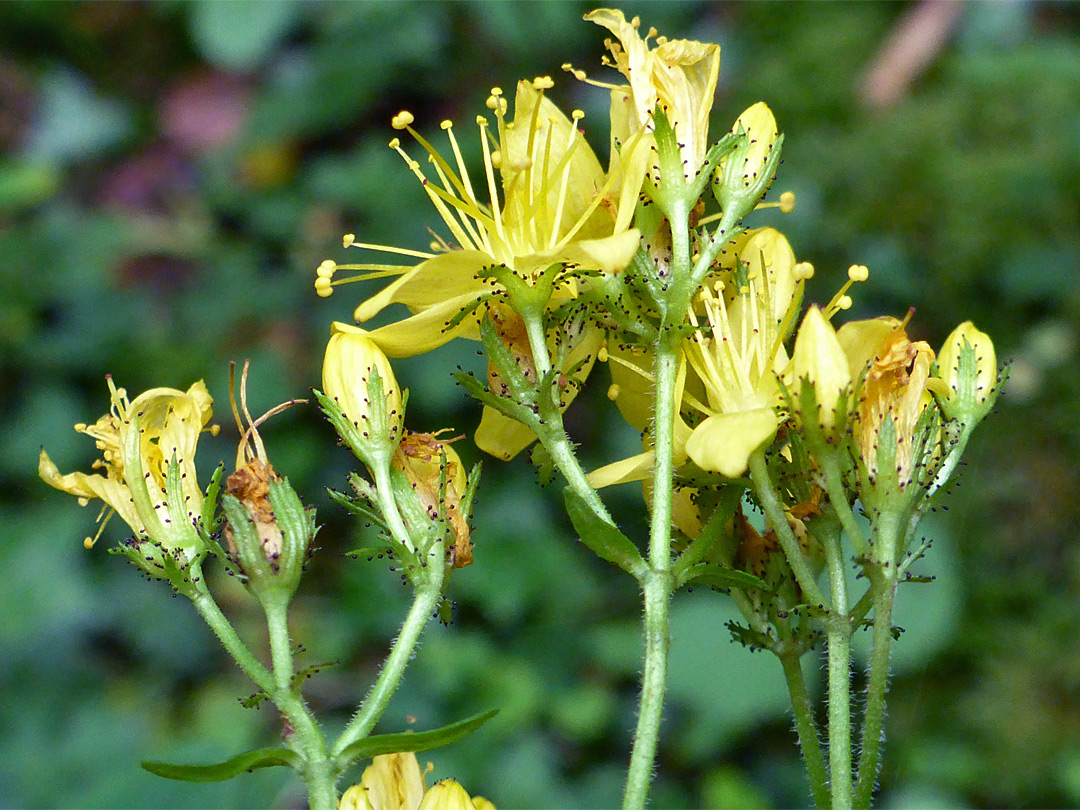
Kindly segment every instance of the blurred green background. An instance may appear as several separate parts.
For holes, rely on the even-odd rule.
[[[93,442],[70,429],[105,412],[107,372],[131,393],[206,379],[227,429],[227,361],[253,359],[250,395],[256,413],[315,386],[330,320],[346,320],[366,289],[350,287],[323,301],[313,295],[314,269],[322,259],[348,260],[339,237],[423,248],[436,221],[423,192],[387,146],[390,116],[407,107],[430,133],[444,117],[470,124],[491,87],[549,72],[557,103],[583,108],[593,144],[606,145],[606,95],[559,72],[567,61],[599,78],[603,30],[581,21],[583,2],[479,3],[21,3],[0,4],[0,522],[0,805],[10,807],[303,807],[304,798],[288,772],[262,771],[216,787],[165,782],[140,770],[140,758],[206,763],[274,742],[281,729],[270,709],[244,710],[236,700],[252,690],[187,604],[104,550],[125,535],[115,524],[92,554],[80,545],[96,514],[36,480],[37,451],[43,443],[64,472],[89,465]],[[853,261],[871,267],[852,316],[919,310],[912,331],[937,346],[955,323],[971,317],[1012,363],[1012,383],[971,446],[959,489],[924,528],[936,541],[922,569],[938,580],[902,593],[880,804],[887,807],[1055,807],[1080,805],[1080,610],[1077,321],[1080,302],[1080,6],[1067,3],[625,3],[664,34],[722,43],[722,77],[713,119],[718,134],[751,102],[767,99],[787,137],[777,188],[797,192],[794,214],[763,213],[819,271],[810,297],[827,300]],[[617,805],[636,703],[639,598],[631,582],[578,545],[560,511],[558,487],[538,491],[533,470],[523,461],[487,462],[475,521],[476,563],[453,577],[454,624],[433,626],[379,729],[428,728],[497,706],[502,713],[472,738],[423,758],[504,807],[597,807]],[[671,685],[653,804],[658,807],[796,807],[808,802],[777,661],[732,645],[723,624],[733,613],[724,596],[700,590],[675,598]],[[320,547],[294,607],[294,634],[307,644],[303,663],[342,662],[309,681],[311,703],[338,727],[369,686],[409,597],[386,564],[344,559],[364,533],[329,503],[324,487],[342,486],[352,461],[311,406],[278,416],[264,431],[272,461],[320,511]],[[472,431],[480,414],[448,375],[458,366],[479,367],[474,345],[456,345],[398,365],[414,429]],[[616,421],[600,380],[570,411],[569,425],[595,465],[633,449],[637,436]],[[260,652],[264,647],[255,602],[220,577],[225,609]],[[199,449],[204,472],[235,451],[229,428]],[[611,494],[631,529],[645,524],[637,491]]]

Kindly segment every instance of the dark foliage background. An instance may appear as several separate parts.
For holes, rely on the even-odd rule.
[[[94,515],[35,479],[37,452],[44,443],[63,471],[89,465],[93,446],[70,428],[105,411],[105,373],[132,392],[206,379],[227,428],[227,360],[253,359],[250,395],[258,412],[316,385],[329,320],[346,320],[366,289],[346,288],[325,302],[313,294],[314,269],[323,258],[345,259],[339,237],[352,230],[366,241],[423,247],[435,216],[388,142],[390,115],[408,107],[426,132],[446,118],[469,124],[491,87],[550,72],[557,102],[583,108],[593,143],[606,143],[605,96],[558,72],[567,60],[599,77],[602,30],[581,21],[582,3],[17,3],[0,4],[0,571],[0,805],[32,807],[302,807],[304,798],[286,772],[264,771],[213,787],[164,782],[138,769],[140,758],[205,763],[273,742],[280,729],[271,710],[244,710],[236,700],[251,689],[187,606],[103,550],[81,548]],[[719,133],[751,102],[767,99],[787,137],[778,188],[797,192],[798,208],[780,222],[799,256],[818,267],[817,296],[827,299],[853,261],[871,266],[852,316],[918,309],[914,330],[937,346],[956,322],[971,317],[1012,361],[1011,386],[969,450],[969,466],[948,510],[926,522],[935,543],[924,569],[938,580],[902,593],[881,805],[895,807],[1052,807],[1080,805],[1080,600],[1077,327],[1080,310],[1080,7],[1063,3],[625,3],[664,34],[723,43],[722,85],[713,120]],[[597,807],[617,804],[635,707],[639,612],[636,589],[574,542],[554,488],[540,492],[527,462],[488,462],[476,519],[476,564],[454,576],[455,623],[432,628],[380,728],[429,727],[496,706],[502,713],[472,739],[432,754],[437,776],[453,775],[502,807]],[[654,796],[656,807],[783,807],[808,800],[777,662],[731,644],[723,624],[733,613],[722,595],[698,591],[675,599],[670,699]],[[278,416],[265,430],[272,460],[320,510],[321,548],[296,600],[293,621],[309,662],[341,661],[309,682],[312,704],[339,726],[373,678],[409,596],[385,565],[344,559],[364,533],[329,503],[323,488],[342,485],[352,462],[310,406]],[[448,376],[455,366],[478,367],[474,346],[457,345],[399,365],[414,429],[474,429],[479,413]],[[616,420],[599,381],[569,416],[594,465],[635,449],[636,435]],[[220,581],[227,612],[262,651],[257,605],[229,581]],[[233,454],[229,430],[199,450],[204,471]],[[630,528],[644,521],[637,491],[614,494]]]

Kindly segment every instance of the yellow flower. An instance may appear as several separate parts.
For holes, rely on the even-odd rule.
[[[513,122],[504,119],[508,104],[496,87],[487,102],[496,119],[495,134],[487,117],[477,117],[484,160],[484,175],[477,183],[469,176],[450,122],[443,123],[453,154],[452,164],[411,127],[412,115],[404,111],[394,118],[395,128],[407,130],[428,153],[436,177],[428,178],[395,139],[391,142],[421,182],[450,234],[450,242],[439,238],[431,253],[358,243],[347,236],[346,245],[397,253],[423,260],[415,266],[322,264],[316,286],[320,294],[329,294],[334,285],[356,280],[400,276],[357,308],[355,318],[364,323],[392,304],[404,304],[412,315],[366,333],[389,357],[406,357],[434,349],[457,337],[479,340],[479,325],[494,297],[505,298],[505,289],[486,274],[493,267],[506,267],[529,285],[554,264],[570,269],[559,278],[550,302],[553,308],[577,297],[581,281],[572,270],[616,272],[626,267],[637,250],[641,233],[628,227],[632,208],[620,218],[608,193],[612,185],[577,127],[583,114],[577,111],[569,119],[543,94],[552,81],[545,77],[518,84]],[[483,449],[505,458],[512,457],[535,438],[505,424],[506,419],[486,408],[485,423],[476,441]],[[595,349],[601,338],[591,326],[580,344]],[[362,271],[356,277],[333,280],[339,270]],[[566,405],[577,391],[573,386],[567,392]]]
[[[395,443],[400,439],[403,427],[404,409],[402,394],[389,361],[383,352],[364,330],[344,323],[334,322],[331,327],[331,337],[326,348],[322,373],[323,393],[338,403],[346,416],[366,434],[377,427],[370,422],[379,412],[373,412],[369,396],[369,382],[373,372],[377,370],[386,404],[378,418],[386,423],[377,429],[384,429],[390,442]]]
[[[705,387],[706,402],[684,395],[684,402],[704,415],[704,420],[695,427],[685,446],[687,454],[700,468],[736,478],[746,471],[750,454],[771,439],[782,421],[780,388],[777,379],[789,362],[782,342],[790,330],[803,284],[797,275],[793,252],[783,235],[769,227],[751,233],[739,242],[739,267],[723,275],[713,288],[703,288],[700,298],[708,325],[698,329],[686,344],[685,353],[690,366]],[[691,311],[691,321],[698,327],[698,317]]]
[[[111,410],[93,425],[77,424],[75,429],[94,438],[103,458],[94,462],[93,469],[103,469],[104,474],[70,473],[62,476],[43,448],[39,460],[39,475],[47,484],[78,497],[82,505],[95,498],[104,502],[98,535],[83,542],[87,548],[92,547],[111,513],[118,513],[139,538],[149,537],[167,550],[191,551],[198,538],[189,528],[201,512],[203,495],[197,483],[194,459],[198,438],[203,429],[216,432],[216,428],[205,428],[212,415],[212,400],[201,380],[184,392],[169,388],[152,388],[130,402],[124,389],[115,387],[110,376],[108,383],[111,395]],[[175,458],[179,466],[183,504],[168,504],[166,497],[166,482],[171,461]]]
[[[805,314],[797,336],[793,351],[789,381],[794,387],[792,392],[798,404],[799,392],[804,385],[810,385],[814,388],[815,400],[819,408],[817,420],[827,434],[831,434],[835,424],[837,407],[851,383],[851,373],[849,369],[848,360],[832,326],[817,306],[811,306]],[[807,414],[800,414],[804,420]]]
[[[339,810],[441,810],[495,810],[494,805],[483,797],[471,797],[455,780],[441,780],[428,789],[414,753],[406,752],[376,756],[371,766],[365,769],[360,782],[346,790],[339,803]]]
[[[492,135],[487,117],[478,117],[485,169],[484,185],[475,184],[469,176],[449,122],[442,123],[452,145],[456,169],[411,127],[412,115],[402,112],[395,119],[395,127],[408,130],[429,154],[438,182],[430,180],[394,139],[392,146],[400,151],[430,197],[452,237],[453,243],[439,240],[434,254],[348,242],[352,246],[388,251],[424,259],[416,266],[334,265],[333,270],[354,269],[371,271],[344,281],[400,275],[398,279],[356,308],[356,319],[363,323],[394,302],[408,306],[413,316],[367,333],[390,357],[404,357],[427,351],[460,336],[479,339],[476,317],[458,317],[492,295],[492,283],[478,275],[488,267],[503,265],[527,281],[552,264],[569,264],[610,273],[625,268],[636,251],[640,235],[635,229],[616,230],[614,216],[604,207],[605,175],[596,157],[577,129],[578,112],[571,121],[542,92],[552,83],[546,78],[518,84],[514,121],[505,121],[506,101],[496,87],[488,101],[497,119],[497,135]],[[568,278],[556,293],[564,301],[576,295],[573,280]],[[487,192],[490,203],[481,203],[478,188]],[[496,173],[501,181],[501,199],[496,187]]]
[[[616,68],[629,81],[629,86],[599,85],[611,88],[613,133],[617,133],[623,143],[628,143],[640,132],[652,132],[654,112],[658,109],[664,113],[675,132],[688,178],[694,176],[702,167],[708,147],[708,125],[720,67],[720,45],[681,39],[672,40],[657,36],[655,29],[650,29],[643,39],[639,32],[640,20],[636,17],[628,23],[622,11],[615,9],[599,9],[585,15],[585,19],[607,28],[619,41],[606,40],[605,44],[612,56],[606,63]],[[655,37],[656,48],[650,48],[649,39]],[[575,72],[582,79],[585,75]]]
[[[858,391],[854,423],[855,443],[870,479],[874,481],[882,470],[878,462],[880,435],[886,420],[891,420],[896,446],[894,464],[897,484],[902,489],[916,477],[916,465],[923,459],[915,457],[916,427],[924,410],[933,400],[927,386],[935,352],[923,341],[910,341],[905,330],[905,323],[889,316],[870,320],[850,322],[838,329],[837,338],[848,357],[850,370],[854,378],[862,378]]]

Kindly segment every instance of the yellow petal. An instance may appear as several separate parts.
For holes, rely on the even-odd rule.
[[[453,779],[445,779],[438,782],[429,789],[423,798],[419,810],[476,810],[475,806],[468,794],[462,786]]]
[[[497,458],[508,461],[538,439],[534,432],[523,424],[506,416],[493,408],[485,406],[480,424],[475,433],[474,440],[479,449]]]
[[[714,415],[709,417],[694,429],[686,444],[686,450],[690,458],[703,470],[716,472],[733,479],[746,473],[750,454],[772,439],[779,424],[779,419],[773,408],[759,408],[751,410]]]
[[[474,302],[476,296],[470,292],[437,304],[409,317],[366,332],[367,337],[375,343],[390,358],[408,357],[430,351],[458,337],[476,340],[480,339],[477,314],[472,312],[451,328],[448,323],[465,308]]]
[[[856,380],[861,376],[865,368],[875,357],[885,344],[888,337],[897,331],[904,329],[900,320],[890,316],[882,316],[876,318],[845,323],[837,332],[837,338],[847,357],[851,379]]]
[[[820,423],[827,429],[833,427],[837,405],[841,396],[850,384],[851,376],[847,358],[836,336],[836,332],[817,306],[812,306],[807,312],[800,327],[793,352],[791,382],[796,386],[801,386],[805,380],[813,385],[818,406]]]
[[[367,792],[367,799],[375,810],[416,810],[420,805],[426,786],[415,753],[405,752],[376,756],[371,765],[366,768],[362,775],[361,784]]]
[[[354,314],[355,319],[359,322],[367,321],[387,306],[394,303],[404,304],[414,311],[425,309],[452,298],[471,293],[475,296],[489,288],[477,279],[477,273],[494,262],[486,253],[468,250],[455,250],[422,262],[404,274],[358,306]]]
[[[596,489],[623,483],[644,480],[652,475],[655,457],[653,450],[649,450],[640,454],[612,463],[591,472],[587,477],[589,484]]]

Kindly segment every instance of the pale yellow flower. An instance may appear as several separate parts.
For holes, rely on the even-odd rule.
[[[861,378],[854,417],[854,438],[862,461],[872,481],[884,470],[879,469],[878,458],[880,432],[887,419],[892,421],[896,444],[895,472],[897,485],[902,489],[916,477],[916,464],[921,460],[914,456],[916,427],[925,408],[933,402],[928,386],[934,352],[925,341],[910,341],[905,330],[905,323],[893,318],[882,317],[869,320],[850,322],[841,326],[836,335],[848,358],[853,377]]]
[[[773,438],[784,416],[778,377],[789,363],[783,340],[791,329],[803,283],[797,276],[794,255],[786,239],[772,228],[754,231],[738,243],[739,267],[703,289],[700,296],[705,321],[686,344],[685,352],[689,365],[704,386],[706,401],[684,396],[684,403],[705,416],[686,442],[686,453],[700,468],[736,478],[746,471],[750,454]],[[700,318],[691,312],[691,319],[697,327]]]
[[[461,785],[451,779],[441,780],[428,789],[414,753],[406,752],[376,756],[371,766],[365,769],[360,782],[346,790],[339,803],[339,810],[495,810],[494,804],[481,796],[470,797]]]
[[[616,86],[594,83],[612,90],[612,129],[622,143],[631,143],[639,133],[653,131],[655,110],[662,111],[674,129],[688,178],[701,170],[709,147],[708,126],[720,68],[720,45],[658,36],[656,30],[651,28],[643,38],[639,32],[640,20],[636,17],[628,23],[622,11],[615,9],[597,9],[584,18],[607,28],[618,41],[606,40],[605,44],[612,56],[604,61],[618,70],[629,82],[628,86]],[[650,47],[649,39],[655,39],[655,47]],[[574,71],[581,78],[585,77],[579,71]]]
[[[102,456],[92,466],[105,474],[70,473],[62,476],[43,448],[39,460],[39,475],[47,484],[76,496],[83,505],[94,498],[105,502],[99,520],[102,526],[115,511],[140,538],[148,537],[167,550],[190,550],[197,536],[190,531],[191,525],[200,514],[204,497],[197,483],[194,460],[198,436],[205,430],[217,430],[206,426],[212,415],[212,399],[202,381],[195,383],[185,392],[169,388],[150,389],[129,402],[125,389],[116,387],[108,377],[111,400],[111,410],[93,425],[77,424],[75,429],[94,438]],[[166,481],[172,459],[178,463],[183,504],[167,504],[166,499]],[[96,540],[95,536],[84,543],[89,549]]]
[[[457,337],[479,340],[479,322],[496,300],[506,300],[502,285],[483,274],[492,267],[505,267],[530,285],[545,270],[555,264],[565,268],[553,292],[551,307],[576,298],[582,282],[576,271],[620,272],[637,251],[641,233],[629,227],[629,213],[620,217],[611,194],[611,182],[579,130],[580,111],[567,118],[545,95],[550,78],[518,83],[513,121],[506,121],[507,102],[496,87],[487,103],[495,118],[495,133],[487,117],[476,118],[484,157],[484,175],[476,181],[470,178],[450,122],[443,122],[454,158],[447,160],[411,126],[413,117],[404,111],[395,117],[394,127],[408,131],[429,155],[435,177],[426,176],[418,163],[407,156],[396,139],[390,144],[404,156],[442,218],[451,239],[438,239],[429,252],[362,244],[346,237],[349,246],[386,251],[421,259],[419,264],[404,266],[367,264],[345,265],[323,262],[316,285],[319,294],[329,294],[334,285],[355,280],[400,276],[384,289],[361,304],[354,315],[363,323],[393,304],[405,304],[411,316],[365,333],[391,358],[427,352]],[[508,459],[534,440],[532,433],[488,408],[476,442],[482,449]],[[594,352],[603,336],[590,326],[575,349]],[[333,279],[340,269],[361,271],[353,278]],[[578,390],[570,385],[564,398],[567,406]]]

